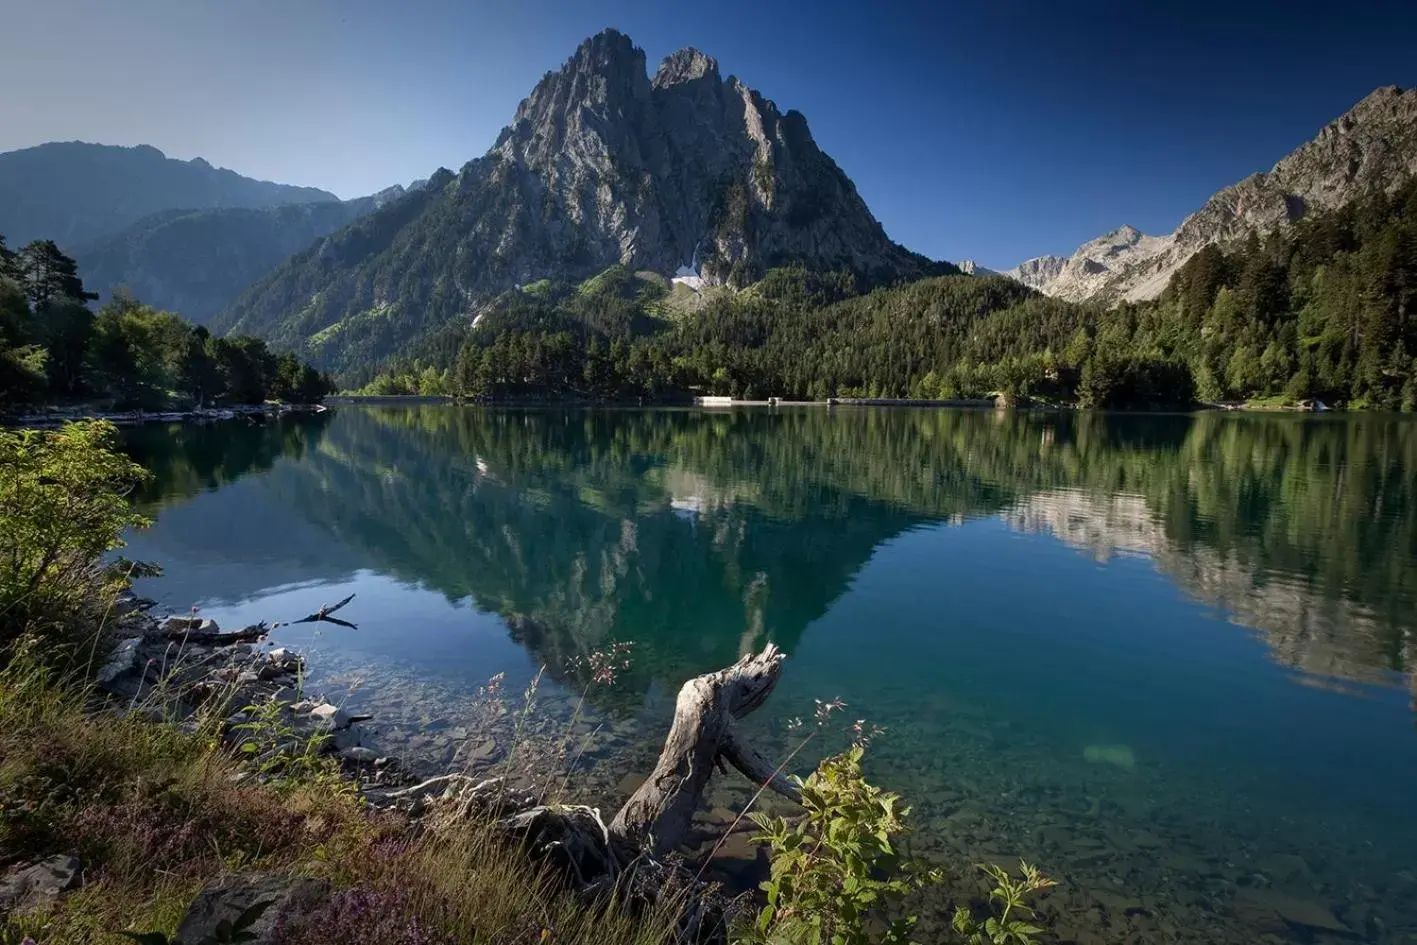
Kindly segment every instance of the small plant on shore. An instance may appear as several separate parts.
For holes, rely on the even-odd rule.
[[[43,636],[49,644],[75,643],[78,631],[88,632],[109,605],[122,585],[102,563],[102,555],[123,545],[123,531],[148,524],[130,505],[127,493],[146,476],[142,469],[113,447],[117,429],[108,422],[77,422],[56,431],[0,431],[0,658],[23,635]]]
[[[244,707],[246,721],[232,726],[232,731],[240,733],[237,748],[238,753],[252,764],[261,775],[277,786],[318,785],[337,791],[353,790],[349,782],[341,776],[336,763],[323,753],[330,736],[324,733],[304,734],[291,723],[287,702],[272,698]]]
[[[993,864],[982,864],[978,867],[995,881],[989,897],[991,905],[997,904],[998,915],[987,916],[981,923],[968,908],[961,906],[954,913],[953,928],[971,945],[1032,945],[1045,929],[1032,923],[1037,912],[1026,901],[1034,894],[1056,885],[1054,881],[1044,876],[1038,868],[1020,860],[1021,879],[1016,879],[1003,867]]]
[[[753,840],[768,845],[772,852],[771,877],[762,885],[768,901],[745,936],[747,942],[787,945],[863,945],[907,943],[917,917],[908,915],[880,924],[882,914],[912,892],[943,879],[943,873],[922,860],[905,855],[898,845],[907,828],[908,809],[900,805],[900,797],[868,783],[861,770],[864,745],[854,744],[843,753],[824,759],[813,774],[799,783],[806,815],[796,822],[760,814],[751,815],[761,831]]]

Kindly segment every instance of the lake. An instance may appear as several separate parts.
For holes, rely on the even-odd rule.
[[[773,641],[790,654],[779,690],[746,725],[763,753],[780,758],[800,739],[788,720],[812,715],[815,699],[842,698],[849,706],[794,762],[800,772],[843,743],[842,727],[859,718],[885,729],[868,748],[868,773],[914,805],[915,848],[953,867],[957,878],[924,906],[928,920],[977,887],[970,863],[1030,859],[1059,881],[1045,914],[1062,940],[1081,942],[1417,942],[1417,687],[1417,420],[1380,416],[1122,415],[906,409],[524,410],[427,406],[350,407],[281,421],[135,428],[127,446],[156,476],[141,498],[156,521],[125,553],[166,569],[139,589],[178,612],[196,606],[225,626],[293,619],[354,592],[344,615],[358,627],[280,627],[273,636],[310,657],[309,688],[373,712],[369,741],[423,769],[492,765],[509,744],[505,713],[490,724],[489,701],[520,702],[539,669],[538,716],[574,726],[574,794],[614,808],[652,764],[679,684]],[[587,658],[617,642],[632,645],[614,686],[588,683]],[[753,789],[736,775],[714,779],[713,807],[739,809]],[[753,850],[735,841],[723,868],[751,878]]]

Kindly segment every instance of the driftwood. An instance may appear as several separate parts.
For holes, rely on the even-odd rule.
[[[698,837],[690,827],[714,769],[732,765],[757,784],[800,802],[798,788],[746,742],[735,722],[764,703],[779,679],[783,654],[771,644],[763,652],[746,656],[730,667],[686,681],[678,694],[673,722],[653,772],[607,825],[598,809],[583,806],[537,805],[534,792],[512,790],[499,778],[476,782],[462,775],[442,776],[380,797],[375,803],[418,804],[440,793],[445,800],[432,813],[440,829],[456,829],[460,823],[491,821],[497,830],[520,844],[534,859],[554,865],[570,887],[590,897],[612,893],[632,908],[652,907],[669,899],[681,903],[677,942],[726,942],[726,903],[713,888],[667,855]]]
[[[204,631],[197,629],[180,628],[167,631],[165,635],[168,639],[185,644],[219,647],[242,643],[251,643],[260,641],[269,633],[271,628],[263,622],[234,631]]]
[[[715,766],[722,768],[725,760],[756,784],[770,788],[794,801],[801,801],[797,787],[761,755],[739,734],[735,722],[760,706],[772,692],[779,679],[783,654],[771,643],[762,653],[745,656],[729,668],[689,680],[678,693],[673,723],[654,770],[614,818],[610,828],[612,836],[657,856],[671,852],[688,837],[692,820]]]
[[[355,595],[351,594],[332,606],[323,605],[315,612],[297,620],[290,621],[291,624],[298,624],[314,622],[329,622],[352,629],[357,629],[357,625],[331,615],[345,606],[352,601]]]

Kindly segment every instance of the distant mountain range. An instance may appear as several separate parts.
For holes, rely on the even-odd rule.
[[[35,239],[51,239],[67,250],[114,233],[154,213],[173,209],[260,208],[293,203],[338,202],[338,198],[327,191],[254,180],[211,165],[200,157],[187,162],[169,158],[151,146],[121,147],[64,141],[0,154],[0,231],[13,247]]]
[[[88,287],[105,295],[124,283],[141,299],[225,331],[252,332],[336,370],[379,363],[448,328],[465,327],[505,292],[548,279],[572,285],[616,265],[659,274],[692,293],[713,285],[746,286],[777,265],[851,271],[863,287],[961,271],[980,276],[995,274],[967,259],[957,267],[913,253],[890,240],[845,174],[816,144],[801,113],[782,110],[695,49],[680,50],[649,75],[643,50],[609,29],[585,41],[568,61],[537,84],[488,152],[454,172],[441,169],[427,181],[343,203],[326,191],[253,180],[205,162],[172,160],[154,148],[58,142],[0,155],[0,231],[12,246],[49,237],[77,258]],[[1218,192],[1170,234],[1151,237],[1127,225],[1081,246],[1072,256],[1035,257],[1001,274],[1070,302],[1152,299],[1199,249],[1281,229],[1310,212],[1342,206],[1376,189],[1394,189],[1417,174],[1417,91],[1381,87],[1273,167]]]
[[[1257,173],[1217,193],[1170,234],[1150,237],[1127,225],[1082,245],[1071,257],[1047,256],[1030,259],[1003,273],[1045,293],[1068,300],[1134,301],[1156,298],[1183,264],[1204,247],[1243,239],[1253,233],[1261,236],[1303,218],[1308,212],[1342,207],[1375,189],[1392,191],[1417,174],[1417,90],[1404,91],[1394,86],[1379,88],[1320,131],[1319,135],[1280,160],[1269,172]]]

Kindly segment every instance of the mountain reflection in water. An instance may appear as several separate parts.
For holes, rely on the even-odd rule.
[[[129,556],[161,562],[167,575],[144,589],[178,609],[197,603],[224,622],[288,616],[272,612],[357,593],[358,633],[293,642],[323,645],[353,675],[395,674],[401,699],[445,700],[390,724],[386,734],[410,738],[459,728],[457,699],[503,668],[522,680],[541,665],[574,696],[579,660],[612,641],[633,642],[634,669],[593,701],[625,748],[593,759],[604,801],[651,756],[678,684],[773,640],[793,656],[767,715],[800,715],[813,697],[840,696],[889,731],[872,751],[873,774],[917,803],[922,847],[954,863],[1027,854],[1061,878],[1053,922],[1076,941],[1313,941],[1335,936],[1396,943],[1417,935],[1417,881],[1407,864],[1417,831],[1408,815],[1417,775],[1409,702],[1417,615],[1417,421],[1381,416],[1102,415],[913,410],[524,410],[419,406],[351,408],[270,423],[141,428],[128,434],[129,449],[156,474],[143,496],[158,524],[133,538]],[[769,747],[786,737],[775,719],[752,721]],[[725,784],[717,801],[733,806],[743,796]]]

